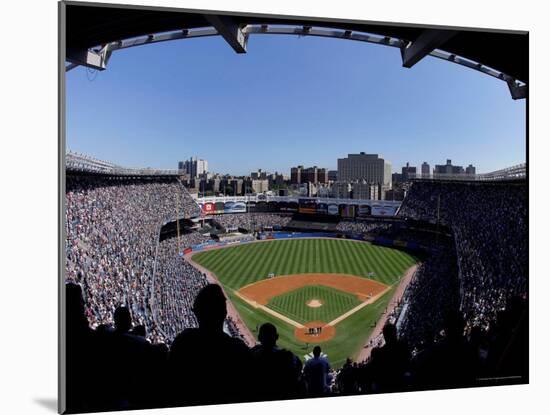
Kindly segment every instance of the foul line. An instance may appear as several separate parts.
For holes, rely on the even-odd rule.
[[[386,289],[374,296],[363,302],[357,306],[328,323],[327,325],[334,326],[366,306],[375,302],[393,287],[389,286]]]
[[[237,291],[233,291],[234,294],[242,300],[253,307],[261,310],[295,327],[300,328],[305,328],[305,326],[279,313],[263,305],[262,305],[255,301],[249,299],[241,294]]]

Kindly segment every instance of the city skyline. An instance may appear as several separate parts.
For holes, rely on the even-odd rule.
[[[525,100],[513,101],[503,83],[476,72],[429,57],[410,70],[398,66],[399,55],[395,50],[334,39],[266,37],[252,39],[247,56],[236,55],[220,38],[200,39],[139,47],[118,53],[104,72],[94,74],[83,68],[76,68],[67,75],[67,149],[130,167],[175,168],[178,161],[194,156],[208,160],[213,172],[245,176],[258,169],[286,174],[296,165],[319,166],[335,171],[338,158],[361,151],[378,154],[392,163],[392,172],[397,172],[408,162],[419,169],[424,160],[433,167],[449,158],[457,165],[473,164],[480,174],[525,162]]]
[[[250,176],[257,172],[262,172],[266,174],[280,174],[290,177],[292,169],[295,167],[301,167],[306,168],[315,167],[329,171],[337,171],[337,167],[333,168],[313,164],[310,166],[300,165],[292,166],[286,171],[280,169],[271,170],[267,170],[262,167],[253,168],[252,171],[242,174],[234,174],[230,172],[226,172],[209,169],[206,169],[205,172],[222,175],[239,176]],[[389,161],[392,167],[392,174],[398,173],[405,167],[416,167],[418,174],[425,163],[429,166],[429,174],[431,174],[437,165],[437,162],[432,163],[424,161],[417,165],[413,164],[408,161],[402,166],[394,166],[390,159]],[[208,158],[207,158],[194,155],[187,158],[180,159],[176,162],[177,166],[177,170],[187,170],[183,165],[191,159],[196,159],[208,163]],[[471,167],[478,168],[471,163],[465,164],[453,163],[453,165],[466,168]],[[121,167],[138,168],[158,168],[155,166],[123,166]],[[441,164],[451,161],[453,159],[446,158]],[[104,161],[119,164],[111,160],[102,160]],[[88,156],[95,158],[92,154],[84,154]],[[174,168],[167,167],[168,171]],[[357,153],[349,153],[346,155],[355,154]],[[381,156],[379,153],[374,155]],[[508,167],[512,167],[510,166],[504,166],[503,168]],[[490,173],[489,171],[482,173]]]

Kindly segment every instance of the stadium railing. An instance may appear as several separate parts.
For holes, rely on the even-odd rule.
[[[516,165],[492,172],[480,174],[468,174],[464,173],[460,174],[453,174],[439,173],[427,174],[417,173],[408,175],[409,178],[415,180],[430,180],[467,181],[493,181],[516,180],[522,180],[526,179],[527,173],[526,163]]]

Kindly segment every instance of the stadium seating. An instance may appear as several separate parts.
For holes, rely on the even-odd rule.
[[[195,305],[204,290],[212,291],[205,276],[178,255],[181,249],[210,240],[196,231],[184,231],[177,237],[159,240],[161,225],[180,216],[187,218],[199,216],[199,207],[176,178],[124,178],[68,175],[66,197],[67,364],[68,404],[69,411],[90,411],[143,408],[187,404],[238,402],[262,399],[294,398],[312,396],[300,365],[289,351],[274,352],[273,336],[251,350],[244,342],[235,322],[223,311],[215,324],[206,322]],[[527,381],[527,187],[525,183],[444,183],[419,181],[413,184],[399,212],[402,220],[394,223],[345,220],[337,224],[338,231],[391,239],[412,240],[429,249],[397,307],[389,316],[382,335],[372,341],[370,358],[362,362],[348,361],[341,369],[327,373],[328,395],[340,395],[496,384],[489,380],[497,377],[511,383]],[[286,226],[290,216],[252,213],[214,216],[214,220],[223,227]],[[216,308],[215,295],[200,307]],[[285,379],[285,388],[273,379]]]

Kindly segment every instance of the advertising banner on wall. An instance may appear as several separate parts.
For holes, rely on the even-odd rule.
[[[325,203],[321,203],[317,204],[317,214],[322,215],[327,215],[328,213],[328,205]]]
[[[358,208],[357,212],[357,216],[360,217],[367,217],[371,215],[371,207],[368,205],[360,205]]]
[[[224,212],[224,203],[222,202],[216,202],[214,206],[214,213],[217,214],[223,214]]]
[[[299,208],[299,206],[297,202],[289,202],[287,210],[289,212],[298,212]]]
[[[256,206],[256,202],[250,201],[246,204],[248,212],[255,212],[257,211]]]
[[[208,202],[203,205],[203,213],[208,215],[210,214],[214,214],[215,210],[215,206],[214,203],[213,203]]]
[[[268,206],[267,202],[263,201],[259,201],[256,205],[256,211],[259,212],[267,212],[268,210]]]
[[[308,214],[316,214],[317,212],[316,202],[315,200],[307,199],[299,199],[299,213]]]
[[[246,213],[246,204],[243,202],[226,202],[224,208],[224,213]]]
[[[341,204],[340,207],[340,215],[344,218],[354,218],[355,216],[355,205],[351,205]]]
[[[398,207],[386,205],[379,205],[377,204],[372,206],[372,215],[375,216],[394,216],[396,212],[397,208]]]
[[[336,204],[328,204],[327,210],[329,215],[333,215],[337,216],[339,213],[338,205]]]

